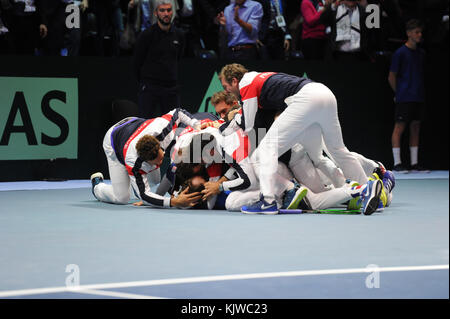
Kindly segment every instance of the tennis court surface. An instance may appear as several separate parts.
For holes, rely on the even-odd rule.
[[[428,298],[449,299],[449,188],[448,171],[434,171],[429,174],[412,174],[398,175],[392,205],[383,212],[370,215],[248,215],[223,211],[182,210],[113,205],[97,202],[91,194],[90,181],[84,180],[61,182],[26,182],[0,183],[0,298],[148,298],[217,299],[244,298],[256,299],[363,298],[373,299],[386,298]]]

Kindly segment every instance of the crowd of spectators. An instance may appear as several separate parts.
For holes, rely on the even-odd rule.
[[[174,9],[173,24],[183,32],[185,39],[183,56],[204,58],[285,59],[301,58],[308,59],[355,59],[370,60],[379,55],[394,51],[406,41],[405,23],[412,18],[420,19],[425,26],[423,47],[429,48],[447,49],[449,0],[254,0],[171,0]],[[0,0],[0,54],[116,56],[132,55],[138,35],[155,23],[154,0]],[[380,5],[380,28],[368,28],[366,21],[371,12],[365,9],[372,4]],[[67,21],[77,19],[69,28]]]

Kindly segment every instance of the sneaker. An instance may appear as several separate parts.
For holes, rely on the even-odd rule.
[[[383,185],[380,197],[380,202],[377,210],[375,211],[383,211],[385,207],[387,207],[388,200],[388,196],[389,192],[385,189],[384,185]],[[369,179],[370,180],[382,180],[378,175],[377,173],[373,173],[371,178],[370,176]]]
[[[356,196],[347,203],[347,210],[358,210],[361,208],[362,202],[360,199],[360,196]],[[356,187],[360,185],[358,182],[347,179],[346,182],[347,185],[352,188]]]
[[[395,165],[392,170],[397,173],[409,173],[409,172],[408,168],[404,166],[400,163],[400,164]]]
[[[104,179],[103,174],[99,172],[92,174],[90,178],[92,185],[92,192],[95,198],[98,199],[95,194],[94,191],[95,186],[99,184],[99,183],[103,183]]]
[[[258,202],[248,206],[244,206],[241,208],[241,212],[247,214],[270,214],[268,215],[278,214],[278,209],[277,204],[275,200],[270,203],[266,202],[262,196]]]
[[[385,174],[382,180],[385,188],[388,193],[391,193],[393,189],[395,186],[395,177],[392,171],[388,170]]]
[[[380,198],[381,193],[383,188],[383,184],[381,180],[369,180],[363,193],[361,196],[362,198],[362,206],[361,210],[364,215],[370,215],[378,209]]]
[[[422,167],[418,164],[415,164],[411,166],[411,172],[418,173],[430,173],[430,170],[426,169]]]
[[[285,192],[285,196],[284,196],[282,208],[285,209],[297,209],[300,203],[306,195],[308,190],[304,187],[300,187],[300,185],[296,184],[294,188],[290,190]]]

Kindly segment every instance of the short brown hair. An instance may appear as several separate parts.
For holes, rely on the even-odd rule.
[[[213,94],[210,101],[212,105],[216,106],[218,103],[223,102],[224,102],[229,105],[233,105],[234,103],[238,101],[238,99],[235,95],[235,94],[224,91],[220,91]]]
[[[417,28],[423,29],[423,25],[421,21],[417,19],[412,19],[406,22],[405,28],[407,32],[413,30]]]
[[[224,79],[227,83],[231,83],[233,78],[235,78],[239,81],[241,80],[245,73],[249,72],[248,71],[243,65],[235,63],[231,64],[229,64],[224,66],[221,70],[219,75],[219,79]]]
[[[158,155],[160,147],[160,142],[153,136],[149,135],[145,135],[139,139],[136,145],[136,149],[139,157],[143,160],[146,161],[150,161],[156,159]]]

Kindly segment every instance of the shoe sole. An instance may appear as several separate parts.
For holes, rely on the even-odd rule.
[[[293,200],[288,206],[286,209],[297,209],[302,199],[306,196],[307,192],[307,189],[299,189],[296,193]]]
[[[380,197],[383,185],[381,181],[379,180],[377,180],[375,185],[374,196],[370,199],[363,212],[364,215],[370,215],[378,209],[379,201],[380,201]]]
[[[91,183],[93,180],[93,179],[98,177],[102,179],[103,182],[104,179],[103,174],[99,172],[95,173],[90,176]],[[94,188],[95,186],[93,185],[91,190],[94,197],[98,200],[98,199],[94,192]]]
[[[99,172],[98,172],[96,173],[95,173],[90,176],[90,178],[91,182],[94,178],[99,177],[103,179],[104,179],[103,174]]]

